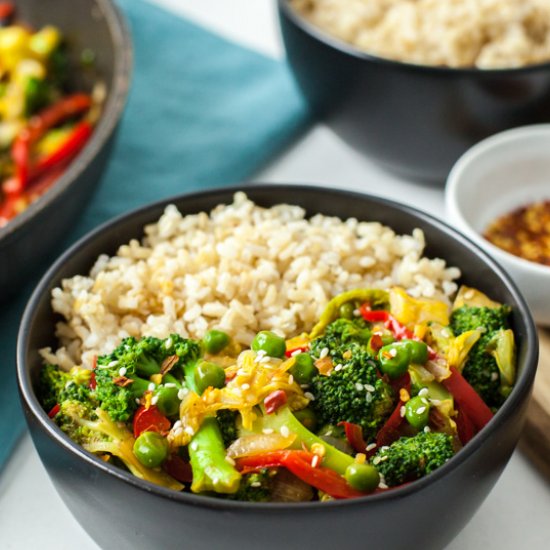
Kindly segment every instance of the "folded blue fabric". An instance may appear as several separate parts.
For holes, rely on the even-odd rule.
[[[238,182],[248,177],[275,155],[307,124],[308,114],[284,63],[273,60],[229,42],[181,18],[140,0],[120,0],[119,4],[126,15],[133,35],[135,62],[131,93],[110,164],[92,201],[67,239],[67,245],[103,221],[148,202],[188,191]],[[5,462],[24,425],[16,388],[14,362],[16,334],[23,308],[33,284],[19,298],[4,306],[0,316],[0,340],[3,360],[0,390],[0,469]]]

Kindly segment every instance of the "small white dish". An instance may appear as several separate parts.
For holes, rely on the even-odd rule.
[[[537,323],[543,325],[550,326],[550,267],[523,259],[494,246],[482,236],[489,223],[501,216],[530,203],[542,200],[550,200],[550,124],[541,124],[509,130],[495,135],[480,142],[470,149],[456,162],[447,179],[446,192],[446,208],[449,222],[487,252],[507,270],[522,292]]]

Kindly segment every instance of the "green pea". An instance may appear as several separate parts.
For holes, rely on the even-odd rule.
[[[422,429],[427,425],[429,420],[430,406],[429,402],[425,397],[415,396],[405,403],[405,417],[411,426],[417,429]]]
[[[353,303],[349,302],[346,302],[339,307],[339,317],[350,320],[354,318],[354,313],[355,309]]]
[[[386,374],[393,379],[397,378],[402,375],[407,371],[410,360],[410,352],[408,347],[400,345],[397,343],[392,343],[381,348],[379,352],[379,359],[382,372]]]
[[[213,329],[207,332],[204,337],[203,340],[204,347],[207,352],[211,354],[217,354],[222,350],[229,344],[230,338],[228,334],[222,331]]]
[[[398,345],[405,346],[409,348],[410,356],[410,362],[416,364],[423,365],[427,362],[428,358],[428,348],[427,344],[421,341],[411,340],[401,340]]]
[[[361,464],[354,462],[347,467],[345,473],[345,478],[351,487],[359,491],[366,492],[370,492],[374,490],[378,487],[380,480],[380,476],[377,469],[373,466],[369,464]]]
[[[173,386],[166,386],[162,385],[157,387],[154,394],[157,398],[156,404],[161,413],[168,417],[177,415],[179,411],[180,400],[178,398],[178,388]]]
[[[147,467],[152,468],[160,466],[167,458],[169,451],[168,441],[159,433],[151,431],[142,432],[135,441],[133,449],[135,455],[141,464]]]
[[[198,394],[202,394],[208,387],[221,388],[225,386],[225,372],[222,367],[214,363],[206,361],[203,361],[195,368],[194,379]]]
[[[315,432],[317,425],[317,418],[315,413],[309,408],[305,408],[294,412],[294,416],[310,431]]]
[[[312,357],[307,353],[301,353],[295,356],[295,363],[289,370],[290,373],[299,384],[309,384],[312,380],[317,371]]]
[[[252,350],[257,351],[264,351],[266,355],[271,357],[280,358],[284,357],[286,350],[286,346],[285,339],[270,331],[262,331],[257,333],[252,342]]]

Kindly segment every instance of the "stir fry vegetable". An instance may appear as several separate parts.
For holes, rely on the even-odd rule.
[[[99,111],[98,101],[94,101],[89,94],[71,91],[69,81],[69,62],[63,37],[57,27],[47,26],[37,30],[30,29],[27,25],[14,22],[15,9],[11,3],[2,3],[0,17],[0,228],[24,210],[50,187],[84,146],[90,137]]]
[[[507,396],[515,381],[515,355],[513,333],[507,324],[510,308],[493,302],[474,289],[461,289],[453,306],[431,300],[413,298],[397,287],[388,291],[363,289],[347,292],[333,299],[311,332],[286,340],[276,332],[262,331],[252,340],[251,349],[240,350],[225,332],[213,329],[199,342],[173,334],[166,338],[126,338],[111,354],[96,358],[93,371],[78,366],[67,373],[52,365],[46,365],[41,372],[40,397],[44,407],[57,425],[84,448],[144,479],[179,490],[253,502],[346,499],[389,490],[430,474],[450,459],[486,425]]]

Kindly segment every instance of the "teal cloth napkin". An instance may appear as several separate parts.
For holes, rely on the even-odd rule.
[[[120,0],[119,4],[127,17],[133,36],[135,55],[132,89],[111,161],[95,195],[64,244],[68,245],[94,227],[113,216],[155,200],[180,193],[238,182],[250,176],[281,150],[308,124],[308,114],[284,63],[270,59],[225,40],[196,25],[141,0]],[[1,366],[3,375],[0,387],[0,469],[5,462],[25,426],[17,394],[14,363],[16,336],[20,317],[35,281],[18,298],[5,305],[0,313],[0,341],[4,362]]]

